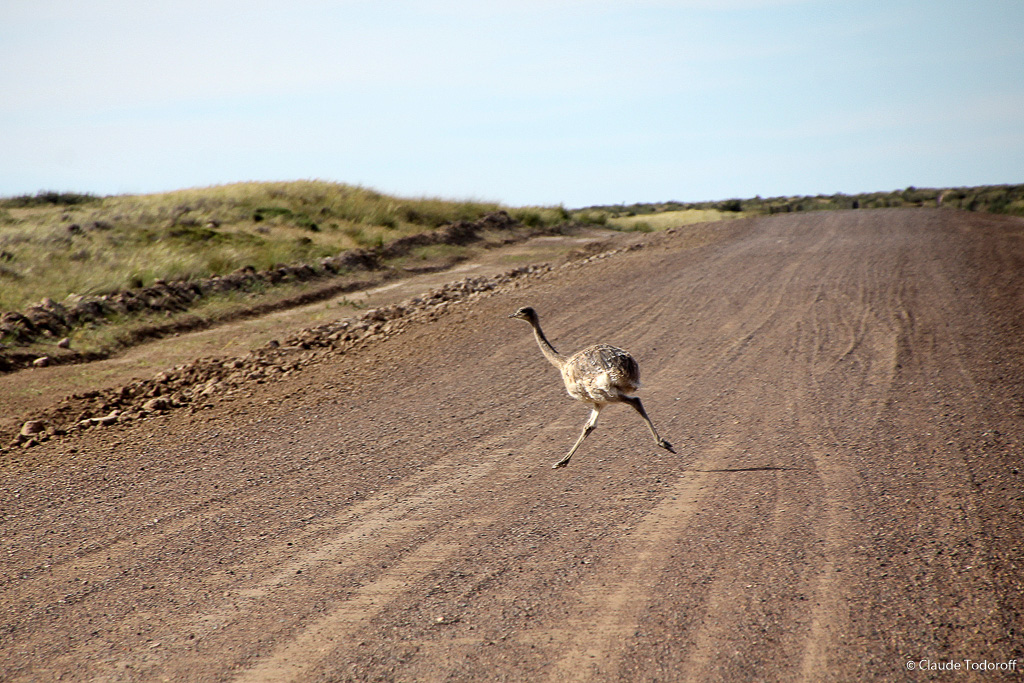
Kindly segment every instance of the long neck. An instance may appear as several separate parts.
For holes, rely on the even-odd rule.
[[[555,349],[548,340],[541,329],[539,322],[531,321],[537,343],[545,357],[556,367],[561,370],[566,360],[566,358]]]

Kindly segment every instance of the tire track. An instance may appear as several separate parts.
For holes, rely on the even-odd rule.
[[[273,683],[308,680],[323,659],[352,644],[348,639],[352,632],[365,625],[399,593],[422,581],[462,548],[464,544],[472,542],[475,529],[489,524],[494,520],[482,517],[467,520],[438,537],[424,543],[403,557],[395,567],[378,578],[355,591],[344,601],[288,639],[257,663],[233,679],[241,683]]]
[[[191,670],[216,669],[221,655],[214,649],[219,642],[225,649],[244,632],[254,642],[269,635],[284,644],[244,675],[242,680],[298,680],[315,664],[316,656],[337,639],[331,629],[358,627],[386,605],[388,596],[420,579],[472,538],[472,531],[488,524],[490,519],[475,512],[453,527],[445,522],[443,512],[458,491],[473,488],[489,477],[503,477],[499,471],[509,465],[494,456],[467,463],[467,457],[445,460],[375,496],[328,517],[309,522],[294,533],[263,549],[260,558],[248,561],[248,570],[255,574],[269,570],[263,578],[237,583],[227,589],[217,607],[194,613],[186,624],[154,633],[150,639],[161,644],[161,650],[111,662],[111,671],[127,668],[157,671],[184,657],[194,641],[206,643],[206,655],[191,654]],[[296,626],[309,617],[305,611],[294,613],[282,621],[279,617],[272,633],[255,631],[291,606],[309,599],[310,578],[320,587],[337,586],[324,592],[321,599],[336,600],[340,606],[308,627]],[[121,623],[121,629],[129,632],[149,620],[143,613]],[[389,549],[412,545],[412,550],[392,560]],[[494,450],[504,439],[487,439],[483,451]],[[383,560],[388,571],[373,571]]]
[[[674,541],[685,533],[689,520],[700,507],[700,502],[713,478],[707,469],[689,468],[659,504],[650,511],[618,545],[611,561],[613,576],[607,570],[598,581],[580,587],[581,596],[573,611],[576,616],[568,623],[538,632],[529,632],[521,637],[567,654],[555,662],[547,674],[547,681],[585,681],[611,677],[618,658],[636,627],[663,567],[670,561]],[[703,454],[699,463],[702,468],[716,466],[721,455],[729,451],[732,445],[725,442]]]
[[[267,653],[262,647],[252,654],[256,663],[248,663],[243,651],[234,666],[244,668],[239,680],[306,680],[322,660],[340,656],[351,644],[351,640],[394,602],[422,589],[415,587],[472,543],[476,534],[522,500],[485,501],[475,497],[463,499],[455,492],[510,488],[529,468],[548,465],[531,454],[540,449],[546,452],[560,434],[574,431],[577,421],[572,413],[540,425],[521,423],[513,434],[485,438],[473,455],[454,455],[372,498],[346,508],[342,513],[313,521],[264,550],[253,571],[270,570],[264,578],[230,586],[217,607],[194,614],[189,623],[152,634],[151,641],[160,643],[160,649],[109,663],[110,676],[123,669],[154,671],[175,667],[189,653],[189,676],[223,666],[223,650],[233,650],[240,637],[252,643],[268,638],[278,644]],[[293,605],[310,601],[310,582],[327,608],[323,614],[306,610],[280,618]],[[528,445],[509,458],[507,443],[528,434]],[[133,631],[149,618],[145,613],[122,623],[121,630]],[[204,653],[189,652],[193,641],[205,643]],[[268,622],[277,622],[267,631]]]
[[[491,299],[470,302],[383,345],[311,366],[289,385],[252,387],[260,419],[198,447],[190,430],[215,415],[228,422],[243,402],[214,408],[205,416],[152,424],[153,440],[106,460],[136,468],[113,484],[91,481],[86,466],[51,482],[33,481],[32,506],[62,524],[58,561],[45,569],[31,550],[48,532],[21,512],[3,596],[5,617],[16,616],[13,628],[0,629],[0,676],[7,680],[563,680],[901,680],[906,658],[1013,657],[1020,602],[1014,559],[1022,520],[1012,445],[1024,437],[1008,416],[994,414],[993,378],[1014,372],[996,352],[1012,328],[989,329],[968,286],[953,278],[965,265],[954,214],[884,211],[758,219],[700,254],[670,248],[640,250],[566,269]],[[550,470],[585,421],[529,338],[498,324],[521,302],[548,311],[561,346],[577,348],[595,340],[618,342],[641,357],[651,417],[680,455],[654,457],[643,426],[628,410],[612,413],[569,470]],[[137,432],[114,428],[77,437],[91,456],[119,448]],[[153,464],[175,460],[214,467],[233,492],[198,500],[213,488],[202,468]],[[74,492],[73,504],[50,510],[42,496],[61,487]],[[322,395],[341,372],[348,388],[342,401]],[[115,489],[150,485],[155,492],[130,491],[122,508]],[[71,583],[84,571],[95,585]]]

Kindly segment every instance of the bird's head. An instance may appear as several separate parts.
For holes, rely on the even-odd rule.
[[[536,311],[531,307],[522,307],[507,317],[511,318],[515,318],[527,321],[528,322],[535,322],[538,318]]]

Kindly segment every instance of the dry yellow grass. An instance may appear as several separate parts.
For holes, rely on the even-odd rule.
[[[629,216],[607,217],[607,225],[621,230],[652,231],[659,231],[697,223],[718,221],[740,217],[744,214],[733,212],[725,212],[714,210],[693,209]]]
[[[504,207],[496,203],[425,198],[414,199],[394,197],[361,187],[313,180],[271,183],[243,183],[147,195],[105,197],[74,204],[18,207],[0,202],[0,310],[19,310],[46,297],[59,301],[71,294],[95,294],[148,285],[158,279],[171,280],[224,274],[249,265],[260,271],[281,263],[311,262],[352,248],[377,246],[406,235],[419,233],[456,220],[473,220]],[[554,224],[565,220],[568,214],[560,208],[507,208],[510,214],[529,224]]]

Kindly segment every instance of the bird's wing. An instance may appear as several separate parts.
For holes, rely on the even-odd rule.
[[[572,369],[573,375],[580,379],[605,375],[607,379],[599,380],[601,384],[607,383],[608,388],[614,387],[626,392],[632,391],[640,386],[640,375],[638,365],[631,355],[622,349],[608,345],[601,344],[588,347],[574,354],[567,365]]]

